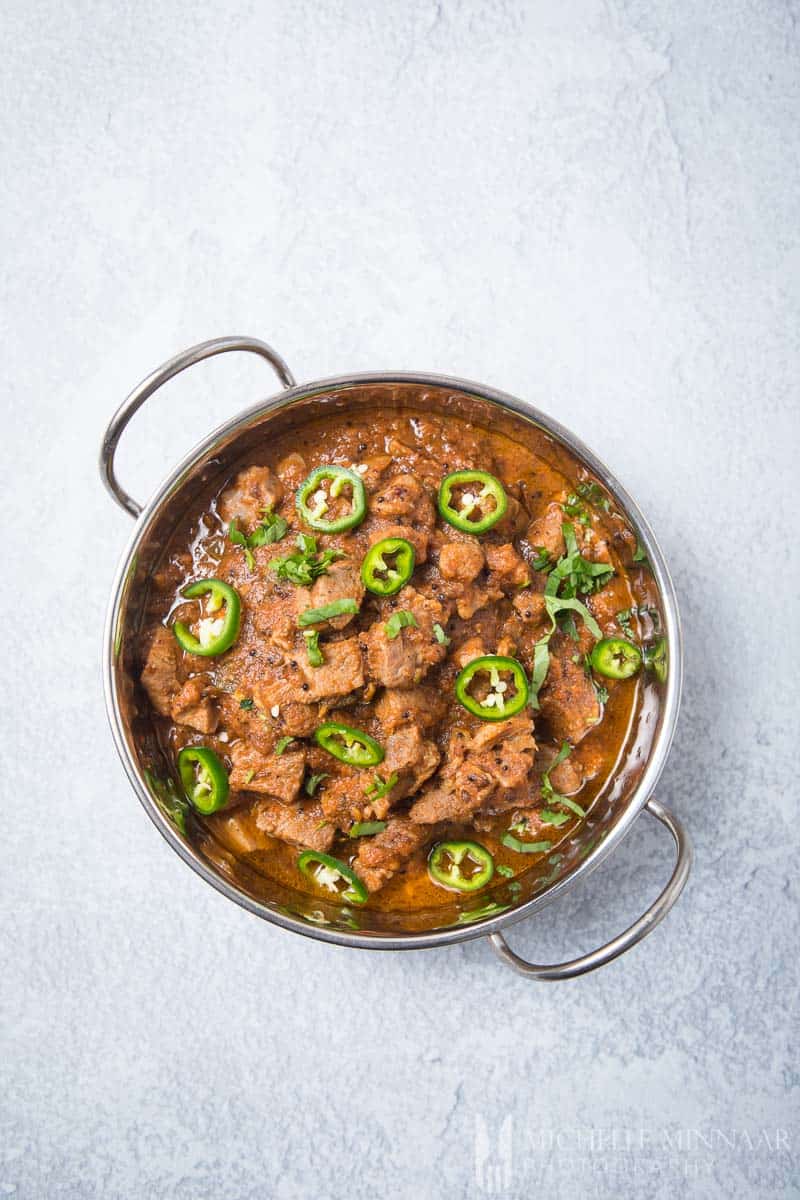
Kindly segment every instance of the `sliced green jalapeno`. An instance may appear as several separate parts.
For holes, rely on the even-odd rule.
[[[479,534],[493,527],[503,516],[507,509],[507,496],[500,481],[490,473],[474,470],[463,470],[449,474],[441,483],[438,496],[438,510],[443,519],[459,530],[473,534]]]
[[[337,759],[350,765],[358,767],[365,767],[379,764],[383,760],[385,752],[378,742],[369,735],[362,731],[337,722],[327,722],[316,730],[314,736],[317,743]]]
[[[447,841],[436,844],[432,849],[428,859],[428,871],[431,878],[435,883],[452,890],[464,892],[472,892],[480,889],[490,882],[494,874],[494,860],[489,851],[481,844],[471,841]]]
[[[658,681],[662,683],[666,682],[669,665],[668,643],[666,638],[662,637],[644,650],[644,662],[646,667],[653,671]]]
[[[301,518],[313,529],[327,533],[341,532],[352,528],[362,522],[366,514],[366,495],[363,481],[358,474],[345,468],[331,465],[324,465],[315,469],[299,487],[296,497],[296,508]],[[325,514],[329,511],[331,499],[338,499],[346,487],[350,487],[352,491],[350,511],[341,516],[325,520]],[[322,485],[329,480],[327,495]]]
[[[364,904],[368,898],[368,892],[364,884],[355,873],[343,862],[325,853],[309,850],[300,854],[297,863],[299,870],[317,886],[336,895],[336,897],[349,903]]]
[[[642,654],[638,647],[626,639],[610,637],[600,640],[594,647],[590,656],[591,667],[603,676],[614,679],[626,679],[634,675],[642,665]]]
[[[199,812],[205,815],[211,814],[225,807],[228,798],[229,788],[228,774],[219,758],[211,748],[200,746],[191,746],[181,750],[177,758],[178,771],[186,797]]]
[[[364,558],[361,568],[361,577],[365,587],[374,594],[387,596],[397,593],[411,577],[415,566],[415,551],[413,545],[403,538],[391,537],[379,541],[372,546]],[[387,559],[394,560],[387,563]]]
[[[198,581],[183,588],[180,594],[188,599],[196,599],[209,594],[210,598],[205,605],[206,614],[198,621],[198,636],[194,635],[185,623],[177,620],[173,626],[173,633],[180,646],[188,653],[203,656],[217,656],[230,648],[238,636],[241,613],[240,597],[233,587],[218,579],[211,578]],[[224,606],[224,611],[220,616],[215,616]]]
[[[468,711],[484,720],[503,721],[521,711],[527,703],[529,691],[527,678],[523,665],[513,658],[501,656],[483,656],[473,660],[458,675],[455,686],[456,697]],[[468,688],[478,674],[486,672],[489,677],[489,689],[485,697],[479,700],[469,692]],[[500,678],[501,672],[510,673],[515,690],[514,695],[509,695],[509,684]]]

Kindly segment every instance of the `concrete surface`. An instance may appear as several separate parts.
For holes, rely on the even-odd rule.
[[[4,6],[2,101],[3,479],[6,631],[2,955],[1,1195],[29,1198],[465,1197],[469,1196],[740,1197],[797,1195],[798,1175],[797,401],[800,270],[798,3],[779,0],[345,3],[10,3]],[[111,746],[100,692],[100,633],[110,580],[131,524],[100,489],[94,461],[104,422],[131,385],[170,353],[206,337],[237,332],[273,340],[300,379],[367,368],[419,368],[462,374],[534,399],[583,436],[627,483],[658,531],[679,587],[688,644],[685,707],[661,794],[690,824],[698,864],[681,905],[646,943],[596,975],[565,985],[530,984],[506,971],[482,943],[405,957],[339,951],[268,928],[206,888],[159,840],[133,797]],[[655,895],[670,869],[667,837],[644,818],[611,863],[512,940],[539,960],[571,955],[615,933]],[[178,382],[138,419],[121,453],[121,477],[143,499],[181,452],[215,422],[273,388],[258,362],[217,362]]]

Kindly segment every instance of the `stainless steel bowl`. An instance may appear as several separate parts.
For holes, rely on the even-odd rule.
[[[641,511],[606,466],[566,429],[524,400],[462,379],[415,373],[374,373],[331,378],[297,386],[286,364],[272,348],[255,338],[229,337],[200,344],[162,365],[134,389],[113,417],[104,436],[100,463],[102,476],[113,498],[137,520],[113,584],[104,637],[104,680],[107,710],[115,743],[131,783],[149,817],[173,849],[206,881],[249,911],[288,930],[340,945],[369,949],[422,949],[486,936],[498,956],[520,973],[536,979],[563,979],[582,974],[612,960],[651,932],[674,904],[687,881],[692,851],[682,824],[652,796],[675,732],[682,682],[682,641],[675,592],[661,551]],[[527,871],[522,890],[512,902],[474,909],[455,898],[451,907],[415,917],[357,914],[270,882],[220,847],[200,826],[183,833],[168,817],[148,781],[148,768],[159,753],[139,686],[131,643],[140,623],[149,575],[175,523],[212,479],[223,476],[278,425],[286,429],[323,410],[336,409],[368,420],[369,406],[377,401],[401,404],[406,391],[419,403],[419,388],[425,389],[425,406],[483,421],[519,426],[519,419],[534,425],[570,451],[613,496],[634,527],[647,554],[660,595],[664,630],[669,644],[670,670],[666,686],[646,699],[619,769],[549,875]],[[208,436],[171,472],[144,507],[123,491],[114,474],[114,456],[121,434],[134,413],[163,383],[203,359],[234,350],[258,354],[272,366],[284,389],[234,417]],[[619,844],[644,808],[670,831],[677,851],[675,870],[660,896],[628,929],[607,944],[570,962],[543,966],[525,962],[509,948],[502,930],[534,914],[596,868]]]

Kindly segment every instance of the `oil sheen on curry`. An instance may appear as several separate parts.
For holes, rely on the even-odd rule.
[[[515,877],[544,861],[558,861],[558,847],[584,820],[621,758],[644,679],[663,683],[668,669],[652,580],[633,532],[595,480],[550,437],[527,425],[520,440],[452,418],[402,408],[355,422],[330,413],[268,443],[234,472],[176,531],[152,580],[140,646],[141,679],[173,777],[153,781],[165,809],[182,829],[189,817],[239,861],[290,888],[346,906],[408,912],[490,895],[499,882],[519,890]]]

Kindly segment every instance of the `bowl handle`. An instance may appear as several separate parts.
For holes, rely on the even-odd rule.
[[[677,851],[677,860],[672,876],[656,901],[629,928],[605,945],[585,955],[564,963],[549,965],[538,965],[528,962],[512,951],[501,931],[488,935],[494,951],[511,968],[528,978],[540,980],[562,980],[576,977],[604,965],[627,951],[649,934],[668,913],[679,897],[687,881],[692,861],[692,848],[684,827],[676,817],[652,797],[645,808],[670,831]]]
[[[114,473],[114,457],[121,435],[131,418],[150,396],[166,382],[183,371],[201,361],[231,351],[240,351],[254,353],[265,359],[272,366],[285,388],[294,386],[295,380],[284,360],[266,343],[255,338],[231,336],[203,342],[177,355],[160,366],[134,388],[111,419],[104,436],[100,456],[100,472],[106,487],[118,504],[136,519],[143,509],[121,486]]]

